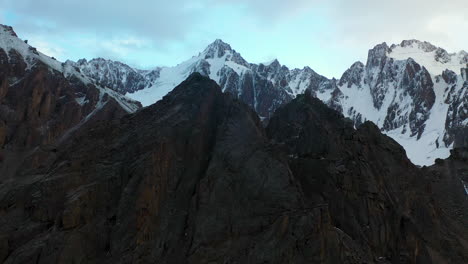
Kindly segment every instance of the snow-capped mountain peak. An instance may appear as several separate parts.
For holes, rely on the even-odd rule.
[[[446,68],[460,74],[460,68],[465,67],[468,62],[468,53],[462,50],[456,53],[449,53],[444,49],[436,46],[428,42],[416,40],[405,40],[398,44],[394,44],[388,49],[387,56],[396,60],[404,60],[409,58],[413,58],[418,63],[424,66],[432,75],[440,75]]]
[[[201,53],[205,55],[205,59],[210,59],[223,57],[227,51],[232,51],[232,50],[231,46],[227,43],[224,42],[220,39],[216,39],[214,42],[207,46],[203,52]]]
[[[437,47],[430,43],[426,41],[421,41],[414,39],[410,39],[412,40],[404,40],[398,45],[394,44],[393,43],[391,47],[392,49],[398,46],[405,48],[406,47],[416,47],[421,50],[425,52],[431,52],[437,49]]]
[[[411,40],[405,40],[398,44],[388,46],[385,42],[377,45],[369,51],[366,66],[356,62],[344,73],[338,83],[339,92],[334,92],[328,104],[340,111],[346,116],[352,119],[357,125],[366,120],[373,121],[387,134],[404,146],[410,158],[414,163],[427,165],[433,163],[435,158],[444,158],[448,156],[455,137],[468,122],[468,105],[467,96],[468,84],[463,76],[467,70],[464,63],[467,59],[466,52],[450,53],[425,41]]]
[[[468,69],[464,67],[468,59],[467,52],[450,53],[427,42],[415,40],[405,40],[398,44],[389,45],[384,42],[369,50],[366,63],[357,62],[344,72],[339,80],[329,79],[320,75],[307,66],[302,69],[290,69],[276,59],[270,62],[257,64],[249,63],[235,50],[228,44],[218,39],[210,44],[196,56],[173,67],[164,67],[148,72],[132,69],[126,65],[100,59],[96,60],[77,62],[82,73],[110,86],[147,106],[158,101],[193,72],[198,72],[216,81],[224,90],[248,104],[263,118],[269,118],[279,106],[290,101],[294,97],[307,91],[354,121],[356,127],[366,120],[370,120],[380,127],[383,131],[404,146],[411,160],[417,164],[432,164],[435,158],[443,158],[448,156],[456,135],[460,129],[468,124],[468,83],[466,79]],[[139,79],[127,77],[134,73],[140,75]]]

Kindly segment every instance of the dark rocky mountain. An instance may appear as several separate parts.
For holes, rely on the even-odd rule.
[[[217,83],[195,72],[160,101],[133,114],[108,119],[89,127],[81,127],[72,135],[48,148],[41,147],[22,163],[18,170],[0,178],[0,259],[7,263],[320,263],[466,263],[468,259],[467,201],[460,178],[468,166],[463,147],[458,149],[450,159],[422,169],[417,168],[405,157],[405,150],[368,121],[355,130],[352,122],[310,95],[301,95],[278,109],[265,130],[255,111],[231,94],[223,93]]]
[[[277,108],[307,91],[327,104],[352,119],[356,127],[368,120],[373,122],[384,132],[396,140],[405,147],[412,162],[419,165],[429,165],[434,163],[435,158],[448,157],[456,136],[468,123],[467,85],[465,72],[468,61],[468,53],[461,51],[457,53],[450,53],[429,43],[416,40],[406,40],[397,45],[379,44],[369,51],[366,64],[356,62],[337,80],[327,78],[318,74],[308,67],[291,70],[277,61],[257,64],[249,63],[228,44],[220,40],[216,40],[201,53],[174,67],[166,67],[158,68],[151,72],[135,70],[121,63],[99,59],[88,62],[82,61],[78,62],[80,70],[86,75],[132,98],[142,102],[144,106],[150,105],[160,99],[193,72],[198,72],[216,81],[221,87],[250,106],[264,119],[269,119]]]
[[[66,137],[81,127],[92,126],[95,122],[125,115],[138,109],[142,105],[137,102],[123,96],[109,89],[98,86],[72,68],[42,54],[19,39],[11,27],[0,25],[0,166],[0,174],[4,180],[8,179],[7,175],[15,172],[21,164],[22,160],[32,154],[40,146],[52,144]]]
[[[218,40],[198,56],[176,67],[143,72],[119,63],[99,59],[87,61],[61,63],[41,53],[18,38],[11,27],[0,26],[0,262],[7,263],[383,263],[468,263],[468,203],[463,183],[468,181],[468,150],[466,122],[467,69],[459,75],[449,69],[436,76],[412,59],[402,61],[389,57],[393,52],[420,44],[414,41],[391,47],[382,44],[374,50],[368,64],[356,63],[338,80],[329,80],[309,68],[290,70],[276,61],[266,64],[249,64],[227,44]],[[350,90],[357,94],[365,89],[382,93],[384,97],[368,93],[372,107],[387,111],[386,104],[393,103],[393,112],[384,117],[391,129],[405,123],[408,132],[422,140],[435,113],[450,117],[444,124],[454,148],[448,159],[438,159],[433,166],[418,168],[410,162],[404,149],[367,119],[365,112],[356,105],[353,109],[362,116],[357,129],[357,114],[349,114]],[[120,94],[129,91],[148,92],[169,86],[172,91],[157,103],[139,110],[140,104]],[[424,49],[437,55],[444,64],[458,57],[423,44]],[[412,102],[403,107],[394,100],[397,95],[402,103],[409,97]],[[172,90],[180,76],[189,77]],[[447,111],[433,111],[441,105],[440,97]]]

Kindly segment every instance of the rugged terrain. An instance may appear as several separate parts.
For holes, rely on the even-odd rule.
[[[356,130],[352,122],[309,95],[301,95],[278,109],[265,130],[256,112],[230,94],[224,94],[215,82],[195,72],[159,102],[133,114],[100,122],[91,128],[80,128],[73,135],[51,147],[41,149],[24,162],[20,168],[6,179],[2,176],[0,188],[0,258],[7,263],[222,263],[467,263],[468,239],[467,218],[459,214],[468,210],[466,197],[458,173],[465,173],[468,165],[465,155],[456,155],[429,168],[419,169],[406,158],[404,149],[393,140],[382,134],[374,124],[366,122]]]
[[[453,85],[446,89],[452,121],[458,131],[451,141],[451,156],[428,167],[418,168],[407,158],[405,150],[393,139],[381,133],[381,128],[369,121],[345,118],[337,105],[325,104],[319,99],[331,89],[330,97],[337,103],[347,97],[339,93],[347,83],[341,80],[328,80],[307,68],[297,71],[306,80],[317,80],[302,91],[291,89],[292,72],[275,61],[268,65],[247,64],[236,52],[220,41],[200,55],[210,65],[234,62],[247,68],[244,76],[255,73],[256,77],[248,81],[252,86],[231,82],[238,72],[226,79],[217,73],[230,70],[223,66],[215,72],[203,62],[199,69],[187,72],[187,79],[173,89],[168,82],[165,86],[171,91],[155,104],[142,108],[139,103],[121,94],[128,91],[145,92],[154,88],[141,89],[151,77],[155,86],[169,70],[137,71],[120,63],[100,60],[61,63],[39,52],[18,38],[12,28],[0,25],[0,262],[9,263],[352,263],[468,263],[468,202],[462,181],[468,181],[468,131],[462,118],[467,97],[456,97],[461,92],[459,75],[448,72],[436,78],[413,60],[402,62],[378,55],[364,67],[398,68],[408,90],[402,93],[428,107],[433,102],[429,79],[438,78]],[[423,138],[427,127],[422,131],[417,127],[423,123],[425,108],[414,108],[417,119],[404,121],[416,138]],[[360,81],[362,89],[395,89],[385,81],[372,86],[365,78],[350,85],[351,90]],[[348,80],[359,80],[359,76],[350,71]],[[389,127],[397,127],[395,119],[388,119]],[[375,97],[377,105],[389,99]],[[277,100],[277,94],[283,94],[287,100]],[[432,108],[438,102],[436,93]],[[466,71],[462,76],[466,85]],[[381,72],[375,76],[388,76]]]
[[[374,122],[382,131],[396,140],[405,147],[412,162],[419,165],[429,165],[434,163],[435,158],[447,158],[453,146],[454,139],[468,124],[468,89],[467,74],[468,53],[461,51],[457,53],[450,53],[429,43],[416,40],[406,40],[397,45],[380,44],[369,50],[367,63],[356,62],[338,79],[329,79],[318,74],[308,67],[301,69],[290,69],[275,60],[268,63],[253,64],[248,62],[228,44],[220,40],[216,40],[203,51],[190,59],[173,67],[162,67],[149,71],[141,71],[120,63],[102,59],[94,59],[89,62],[82,60],[75,64],[86,75],[121,93],[141,102],[145,106],[155,103],[193,72],[198,72],[216,81],[220,86],[253,108],[263,119],[268,120],[277,108],[307,91],[353,120],[354,124],[358,126],[367,120]]]
[[[41,53],[18,38],[12,28],[0,25],[0,163],[0,175],[4,178],[13,173],[21,164],[21,160],[37,150],[39,146],[51,144],[61,140],[82,126],[87,127],[100,120],[106,120],[133,112],[140,108],[141,104],[122,95],[110,89],[95,85],[93,80],[84,76],[68,64],[61,63]]]

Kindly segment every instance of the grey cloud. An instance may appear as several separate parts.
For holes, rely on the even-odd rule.
[[[126,32],[145,36],[150,38],[163,40],[168,39],[178,39],[183,38],[184,34],[195,25],[201,14],[198,9],[188,8],[184,8],[189,2],[181,0],[161,1],[128,1],[106,0],[74,0],[70,1],[56,0],[3,0],[2,8],[13,10],[13,11],[26,17],[30,17],[44,21],[49,23],[50,30],[81,30],[94,32],[99,35],[111,35]]]
[[[277,20],[286,19],[291,16],[300,13],[305,12],[311,8],[313,8],[316,4],[322,2],[319,0],[291,0],[287,1],[283,0],[211,0],[211,3],[215,5],[231,4],[232,5],[241,5],[245,7],[245,12],[252,13],[260,16],[260,18],[267,19],[268,22],[273,22]]]
[[[159,0],[132,0],[0,0],[0,9],[13,11],[22,17],[16,24],[24,32],[42,36],[42,40],[46,41],[48,36],[65,39],[71,36],[78,36],[91,41],[87,44],[95,55],[130,61],[131,53],[139,49],[153,50],[171,57],[175,57],[173,47],[183,45],[186,50],[183,57],[192,55],[210,40],[221,36],[228,31],[243,32],[266,37],[270,42],[275,35],[281,36],[287,28],[270,25],[288,25],[287,21],[297,16],[310,16],[310,23],[317,23],[313,16],[318,14],[325,30],[307,40],[321,43],[325,50],[341,58],[343,54],[349,57],[365,60],[367,49],[380,42],[394,43],[410,38],[426,40],[452,51],[468,48],[468,6],[465,0],[384,0],[218,0],[200,0],[196,1],[180,0],[163,1]],[[298,35],[296,39],[290,35],[290,46],[294,47],[294,41],[305,38]],[[267,48],[254,52],[270,54],[275,51]],[[315,34],[307,31],[307,26],[296,34]],[[237,16],[233,17],[228,13],[232,9]],[[241,34],[224,34],[230,37]],[[213,15],[221,9],[221,15]],[[274,54],[285,57],[289,54]],[[251,27],[257,22],[260,26]],[[111,41],[112,45],[105,43]],[[133,42],[128,40],[134,38]]]
[[[366,46],[385,41],[390,42],[398,42],[403,39],[412,38],[433,42],[433,44],[442,46],[455,51],[468,47],[463,47],[463,45],[467,46],[468,40],[467,34],[462,33],[468,31],[468,5],[465,0],[448,0],[444,1],[436,0],[401,0],[385,1],[355,0],[351,1],[345,0],[337,0],[333,6],[329,11],[328,16],[335,20],[335,29],[338,36],[342,37],[342,41],[355,46]]]

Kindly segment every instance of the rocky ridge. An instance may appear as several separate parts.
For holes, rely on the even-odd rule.
[[[4,176],[14,173],[21,165],[22,161],[41,146],[52,145],[66,137],[81,127],[92,126],[96,121],[119,117],[137,110],[142,105],[110,89],[95,85],[93,80],[89,79],[67,64],[59,62],[52,58],[46,56],[18,38],[16,34],[11,27],[0,25],[0,166],[0,174]]]
[[[159,100],[192,72],[198,72],[216,81],[221,87],[252,107],[263,119],[268,120],[277,108],[307,91],[353,120],[354,124],[358,126],[367,120],[374,122],[384,132],[396,140],[405,147],[413,163],[420,165],[431,165],[435,159],[448,157],[456,135],[467,125],[466,76],[466,65],[468,58],[467,52],[450,53],[429,43],[416,40],[406,40],[397,45],[379,44],[369,51],[367,63],[356,62],[343,74],[339,80],[327,78],[318,74],[308,67],[301,69],[290,69],[276,61],[257,64],[249,63],[228,44],[220,40],[216,40],[201,53],[174,67],[162,67],[152,71],[151,78],[144,77],[147,72],[141,73],[134,83],[124,75],[115,81],[120,72],[132,72],[126,65],[112,71],[115,62],[101,60],[100,69],[105,69],[103,74],[98,71],[87,75],[100,80],[126,95],[142,102],[144,106],[150,105]],[[79,66],[85,74],[88,68],[94,67],[95,62],[83,63]],[[107,78],[110,72],[114,72],[111,78]]]
[[[404,149],[370,122],[366,122],[356,130],[352,122],[309,95],[301,95],[278,109],[265,129],[255,111],[232,95],[223,93],[217,83],[195,72],[160,101],[133,114],[101,122],[90,128],[80,128],[74,135],[50,148],[42,148],[23,163],[19,170],[0,182],[0,259],[7,263],[146,263],[155,261],[164,263],[466,263],[468,234],[466,217],[454,217],[460,211],[467,211],[467,199],[458,199],[464,192],[457,171],[466,170],[468,162],[459,162],[459,155],[446,162],[447,170],[439,166],[419,169],[406,158]]]

